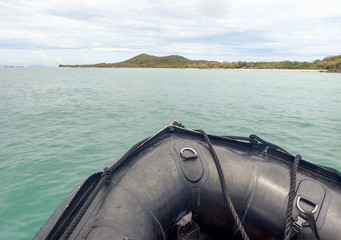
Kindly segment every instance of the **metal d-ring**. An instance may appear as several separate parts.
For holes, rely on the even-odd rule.
[[[198,156],[197,152],[193,149],[188,147],[186,147],[182,149],[180,153],[182,158],[184,158],[186,160],[191,159],[199,157]],[[185,151],[187,150],[193,153],[193,155],[185,157],[187,156],[184,155],[184,151]]]
[[[303,213],[306,213],[306,211],[302,209],[300,205],[300,201],[301,199],[313,205],[315,205],[314,209],[311,212],[312,214],[316,212],[318,208],[318,204],[316,204],[308,199],[302,196],[298,196],[297,201],[297,206],[299,210]]]

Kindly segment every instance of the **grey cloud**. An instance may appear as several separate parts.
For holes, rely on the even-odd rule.
[[[256,2],[249,0],[236,1],[216,0],[209,1],[199,0],[186,0],[182,1],[164,0],[114,0],[78,1],[61,0],[57,2],[37,0],[26,1],[20,0],[0,1],[0,48],[9,54],[12,48],[14,57],[20,59],[21,55],[17,54],[19,50],[36,51],[43,51],[46,56],[52,55],[47,59],[61,59],[83,63],[85,56],[91,56],[94,60],[103,58],[103,62],[112,57],[110,61],[123,60],[128,56],[144,52],[157,55],[179,54],[194,58],[225,60],[241,58],[248,56],[254,58],[281,58],[285,52],[293,57],[314,59],[312,55],[335,52],[340,51],[341,33],[340,25],[341,11],[337,2],[333,0],[326,0],[322,14],[317,11],[322,5],[314,0],[309,6],[309,12],[304,6],[310,2],[303,0],[303,3],[291,0],[280,3],[268,0],[260,0]],[[328,8],[331,13],[328,19],[326,17]],[[80,55],[80,48],[85,53]]]

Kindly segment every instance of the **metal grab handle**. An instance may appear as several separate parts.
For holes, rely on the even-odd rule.
[[[180,153],[182,158],[186,159],[184,160],[194,159],[198,157],[198,156],[197,152],[193,149],[188,147],[186,147],[182,149]],[[190,151],[192,154],[193,155],[185,156],[184,151]]]
[[[311,212],[312,214],[316,212],[318,208],[318,204],[317,204],[306,198],[302,196],[298,196],[297,201],[297,206],[299,210],[303,213],[305,213],[308,211],[303,210],[300,205],[300,203],[301,199],[307,203],[312,204],[310,205],[314,205],[314,209]]]

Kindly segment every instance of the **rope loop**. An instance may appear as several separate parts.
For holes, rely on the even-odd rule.
[[[183,128],[185,128],[185,126],[180,123],[176,121],[174,121],[172,125]]]
[[[250,136],[250,140],[249,140],[253,148],[259,148],[259,142],[255,139]]]

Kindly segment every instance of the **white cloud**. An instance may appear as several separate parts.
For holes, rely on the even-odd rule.
[[[36,0],[26,1],[20,0],[0,1],[0,61],[4,65],[11,54],[19,64],[28,63],[32,52],[45,53],[48,58],[32,58],[32,64],[45,62],[52,65],[58,65],[62,58],[65,63],[83,63],[87,59],[92,62],[110,62],[119,61],[143,52],[158,55],[178,54],[194,58],[225,60],[272,59],[276,60],[289,59],[302,59],[311,60],[329,55],[341,54],[341,0],[310,1],[306,0],[296,1],[261,0],[257,1],[245,0],[236,1],[218,0],[207,1],[201,0],[185,0],[181,1],[165,0],[104,0],[90,1],[70,0],[50,1]]]
[[[212,0],[208,1],[204,0],[199,0],[198,3],[197,7],[200,12],[207,16],[217,18],[221,18],[225,17],[228,13],[228,7],[227,5],[228,1],[222,0]]]

